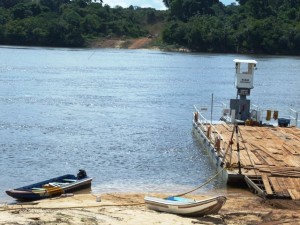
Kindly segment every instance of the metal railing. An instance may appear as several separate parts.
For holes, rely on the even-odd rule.
[[[300,119],[299,114],[300,112],[295,110],[291,108],[285,110],[281,110],[273,108],[267,108],[269,109],[262,108],[255,104],[251,104],[250,110],[251,118],[255,121],[262,124],[267,124],[278,125],[278,118],[282,118],[290,120],[289,125],[290,126],[300,127]],[[222,103],[221,104],[217,104],[212,107],[210,106],[199,106],[198,109],[195,105],[194,108],[202,115],[202,119],[205,123],[209,122],[222,120],[222,116],[226,121],[228,123],[230,123],[232,119],[230,113],[230,108],[226,104]],[[274,114],[270,116],[270,112]]]
[[[220,141],[221,140],[223,140],[223,137],[212,123],[212,119],[210,119],[210,120],[205,117],[202,112],[204,111],[207,112],[207,108],[206,106],[202,106],[201,105],[200,110],[194,105],[194,107],[196,111],[198,114],[197,121],[194,122],[196,122],[198,127],[200,128],[212,145],[216,147]],[[214,106],[218,108],[221,107],[223,106]]]
[[[291,108],[290,108],[286,110],[280,110],[272,108],[265,109],[253,104],[251,104],[251,110],[253,113],[253,110],[257,112],[259,114],[258,119],[257,117],[258,122],[265,123],[278,124],[278,118],[282,118],[290,120],[290,126],[293,126],[298,127],[300,124],[299,112]],[[271,116],[270,118],[270,113],[272,114],[273,112],[273,117]]]
[[[294,121],[295,121],[295,126],[298,127],[299,123],[300,125],[299,112],[295,110],[290,108],[289,111],[289,118]]]

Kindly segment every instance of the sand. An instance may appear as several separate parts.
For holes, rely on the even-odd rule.
[[[183,217],[171,214],[157,212],[147,209],[143,200],[145,195],[156,196],[168,196],[164,194],[144,193],[109,193],[96,195],[94,194],[76,194],[66,197],[60,197],[38,201],[28,203],[9,205],[5,204],[0,206],[0,224],[21,224],[32,225],[53,224],[78,225],[83,224],[87,225],[100,224],[126,225],[130,224],[143,225],[149,224],[153,225],[158,224],[162,225],[167,224],[177,225],[190,224],[234,224],[238,225],[247,224],[262,224],[266,225],[277,224],[300,224],[300,202],[289,200],[265,200],[258,197],[247,191],[232,190],[226,194],[228,199],[226,203],[217,215],[210,215],[203,217],[192,218],[190,217]],[[186,197],[191,197],[196,199],[202,196],[197,195],[190,195]]]

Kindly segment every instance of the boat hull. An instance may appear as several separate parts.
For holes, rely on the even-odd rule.
[[[216,196],[218,197],[213,197],[198,201],[183,198],[179,198],[179,200],[174,200],[157,198],[153,197],[145,197],[145,203],[149,209],[157,211],[175,214],[183,216],[190,216],[192,217],[203,216],[211,214],[217,214],[222,207],[226,201],[226,197],[222,196]],[[191,200],[187,202],[186,200]],[[184,201],[181,200],[184,199]]]
[[[58,196],[64,193],[70,193],[91,187],[92,178],[88,177],[77,179],[77,177],[73,175],[69,174],[54,178],[37,183],[22,187],[14,189],[7,190],[6,193],[10,196],[21,201],[30,201],[53,197]]]

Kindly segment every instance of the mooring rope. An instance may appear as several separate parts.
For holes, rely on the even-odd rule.
[[[187,192],[179,194],[172,196],[170,197],[178,197],[183,196],[187,194],[191,193],[203,187],[209,183],[221,173],[226,167],[226,165],[223,165],[223,168],[219,171],[217,173],[204,183],[199,186],[198,186],[195,188]],[[223,158],[225,160],[226,160],[226,156],[228,153],[229,148],[231,148],[230,162],[231,162],[232,152],[233,137],[234,135],[235,127],[234,125],[233,130],[231,136],[231,138],[224,155]]]
[[[222,172],[225,168],[224,166],[222,169],[208,180],[204,183],[197,187],[187,192],[172,196],[173,197],[178,197],[183,196],[190,193],[195,191],[201,188],[209,183]]]

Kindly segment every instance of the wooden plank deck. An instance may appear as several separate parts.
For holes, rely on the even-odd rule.
[[[262,175],[262,180],[267,194],[272,195],[273,193],[271,186],[269,182],[268,176],[265,174]]]
[[[261,175],[264,186],[267,194],[274,194],[277,196],[289,197],[292,199],[300,199],[300,129],[295,127],[265,127],[243,126],[239,126],[239,137],[240,155],[243,174],[251,176],[256,175]],[[214,125],[221,136],[221,154],[226,152],[234,127],[233,125],[225,124]],[[231,152],[232,153],[230,169],[234,168],[234,172],[238,173],[238,163],[236,137],[234,133],[233,138],[232,151],[228,151],[228,153],[225,157],[225,161],[229,162]]]

